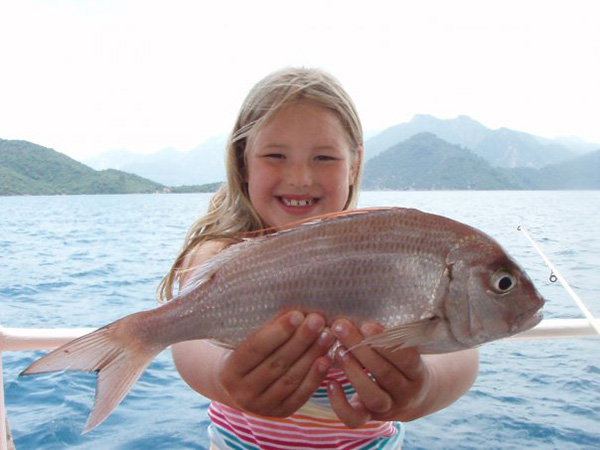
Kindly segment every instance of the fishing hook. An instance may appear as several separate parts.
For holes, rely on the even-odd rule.
[[[549,276],[549,281],[553,283],[555,283],[558,279],[553,270],[551,270],[551,272]],[[525,232],[525,231],[521,225],[517,225],[517,230],[521,232]]]

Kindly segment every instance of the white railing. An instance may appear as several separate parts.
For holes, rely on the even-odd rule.
[[[5,328],[0,326],[0,450],[10,450],[8,447],[8,434],[4,396],[3,366],[2,361],[2,355],[4,351],[41,350],[52,350],[78,337],[88,333],[94,330],[93,328],[50,329]]]
[[[0,327],[0,450],[7,450],[7,436],[6,417],[4,399],[4,390],[2,366],[2,352],[7,351],[40,350],[52,350],[76,338],[93,331],[93,328],[51,329],[40,329],[8,328]],[[567,338],[600,337],[600,335],[596,330],[600,325],[600,317],[592,320],[588,319],[546,319],[532,329],[509,338],[506,340],[521,340]]]

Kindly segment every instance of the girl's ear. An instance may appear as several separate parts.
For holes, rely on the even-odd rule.
[[[363,156],[363,147],[362,145],[357,148],[355,156],[351,164],[350,173],[350,177],[349,184],[354,185],[357,179],[362,166]]]

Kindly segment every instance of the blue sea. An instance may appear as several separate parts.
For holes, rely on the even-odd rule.
[[[135,311],[155,307],[155,287],[174,259],[189,225],[208,208],[209,194],[169,195],[0,197],[0,325],[7,327],[97,327]],[[482,346],[479,379],[468,394],[446,410],[407,424],[406,450],[441,449],[600,449],[600,339],[581,338],[539,341],[504,341]],[[5,404],[17,449],[207,449],[207,400],[193,392],[177,375],[168,351],[162,353],[151,365],[120,406],[100,427],[85,435],[80,434],[94,399],[94,377],[86,374],[62,373],[23,378],[17,375],[42,352],[4,352]],[[584,317],[559,283],[549,282],[550,271],[516,226],[524,225],[597,318],[600,314],[600,192],[460,192],[443,192],[363,192],[360,206],[409,206],[451,217],[475,226],[496,238],[524,267],[548,301],[545,309],[547,318]]]

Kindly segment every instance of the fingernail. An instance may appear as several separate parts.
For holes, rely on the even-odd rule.
[[[364,337],[369,336],[376,334],[377,330],[376,329],[373,325],[367,324],[363,324],[360,329],[360,330]]]
[[[346,325],[342,321],[338,321],[333,325],[332,330],[337,338],[342,338],[346,337],[348,333],[348,329]]]
[[[331,364],[327,361],[320,361],[317,365],[317,370],[321,375],[326,374],[329,370],[331,366]]]
[[[320,335],[318,341],[319,345],[323,346],[324,347],[329,347],[333,342],[335,338],[334,337],[329,330],[324,330]]]
[[[322,329],[325,324],[323,319],[320,315],[314,314],[309,314],[307,318],[307,324],[308,328],[312,331],[319,331]]]
[[[295,327],[299,327],[303,322],[304,320],[304,316],[301,312],[297,311],[294,311],[290,314],[289,319],[290,323]]]

